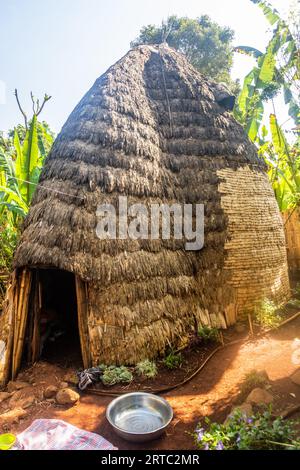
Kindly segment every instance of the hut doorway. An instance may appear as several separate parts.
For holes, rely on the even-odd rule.
[[[32,278],[28,312],[28,317],[22,358],[22,362],[31,363],[35,362],[40,359],[67,367],[72,365],[74,367],[82,367],[82,361],[81,346],[78,323],[77,293],[75,275],[70,272],[52,268],[40,269],[32,269],[31,274]]]

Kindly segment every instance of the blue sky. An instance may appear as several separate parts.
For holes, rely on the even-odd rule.
[[[235,32],[235,44],[251,45],[259,49],[263,49],[269,37],[268,24],[259,8],[247,0],[153,0],[147,1],[129,0],[0,0],[0,130],[6,130],[22,120],[13,95],[14,88],[18,88],[21,100],[30,115],[29,93],[32,89],[35,96],[42,97],[45,92],[53,96],[40,118],[47,120],[52,128],[58,132],[73,108],[99,75],[128,51],[130,40],[135,38],[143,25],[151,23],[159,24],[171,14],[181,16],[196,17],[206,13],[221,25],[230,26]],[[236,55],[233,71],[233,78],[243,78],[252,65],[251,59]],[[289,5],[289,0],[272,0],[272,4],[282,12],[286,11]],[[277,101],[283,121],[286,116],[281,100]]]

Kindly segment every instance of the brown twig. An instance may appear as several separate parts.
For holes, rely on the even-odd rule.
[[[24,118],[25,125],[25,129],[28,130],[28,125],[27,116],[25,112],[24,112],[22,108],[19,100],[18,93],[17,89],[16,88],[14,94],[16,98],[16,99],[19,109],[22,114]]]

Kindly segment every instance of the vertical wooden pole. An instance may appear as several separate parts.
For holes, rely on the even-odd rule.
[[[78,325],[81,347],[82,357],[84,368],[87,368],[91,366],[88,329],[87,323],[88,319],[87,299],[85,282],[82,281],[79,277],[75,275],[75,279],[77,302]]]
[[[250,334],[252,335],[254,334],[253,327],[252,318],[251,314],[248,314],[248,318],[249,324]]]
[[[14,379],[18,372],[21,362],[24,342],[26,330],[29,302],[30,293],[31,289],[31,285],[32,273],[25,268],[22,273],[21,278],[20,292],[17,313],[17,318],[16,325],[14,346],[12,362],[12,378]]]

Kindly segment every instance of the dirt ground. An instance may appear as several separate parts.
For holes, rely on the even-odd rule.
[[[25,429],[36,418],[60,418],[77,426],[100,434],[120,449],[193,449],[193,444],[189,432],[193,431],[197,423],[206,416],[220,422],[225,419],[234,404],[241,402],[240,391],[239,387],[246,373],[253,369],[260,370],[266,370],[271,381],[270,391],[275,398],[274,411],[280,412],[300,402],[300,386],[293,384],[289,377],[300,366],[292,363],[292,344],[295,338],[300,337],[300,316],[294,321],[265,337],[231,346],[217,353],[200,373],[186,385],[163,395],[169,402],[174,410],[174,419],[167,432],[163,437],[148,444],[132,444],[125,441],[115,435],[105,417],[105,408],[113,398],[92,395],[83,393],[80,400],[75,406],[67,407],[43,400],[43,390],[50,384],[58,385],[72,369],[68,369],[44,362],[37,363],[32,368],[22,371],[19,375],[18,380],[30,380],[31,386],[24,389],[24,394],[34,394],[38,402],[27,409],[28,415],[18,423],[10,427],[11,431],[17,433]],[[1,406],[3,412],[5,401]]]

